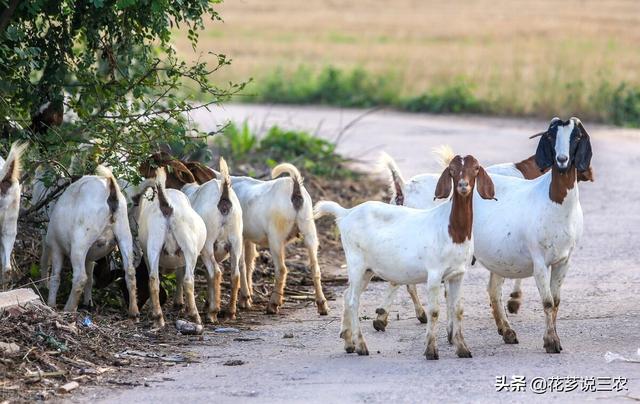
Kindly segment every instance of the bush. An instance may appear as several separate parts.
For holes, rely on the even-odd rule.
[[[343,167],[344,159],[335,152],[335,145],[325,140],[313,136],[305,132],[286,130],[274,126],[267,133],[260,143],[259,151],[267,157],[267,164],[272,167],[283,161],[287,161],[300,166],[306,171],[318,176],[332,176],[336,175],[343,176],[350,172]]]
[[[613,122],[618,125],[640,127],[640,88],[630,86],[625,83],[621,83],[612,93],[610,102],[609,111],[610,117]]]
[[[381,105],[393,105],[397,96],[397,81],[391,75],[381,76],[374,76],[359,68],[346,72],[334,67],[326,67],[317,74],[304,65],[291,74],[286,74],[282,69],[278,69],[258,82],[257,86],[251,89],[256,93],[251,99],[258,102],[271,102],[289,104],[321,104],[345,107],[369,107]]]
[[[463,81],[458,81],[439,89],[425,93],[415,97],[407,99],[400,104],[401,108],[411,112],[450,113],[476,113],[485,111],[488,109],[485,103],[476,98],[472,91],[472,86]]]
[[[289,162],[306,172],[319,176],[327,176],[350,177],[355,175],[352,171],[344,167],[345,159],[336,152],[335,145],[323,139],[318,138],[304,131],[286,130],[276,126],[271,127],[261,140],[251,131],[246,121],[240,126],[230,123],[216,139],[215,144],[218,149],[218,153],[237,166],[241,165],[273,167],[282,162]]]

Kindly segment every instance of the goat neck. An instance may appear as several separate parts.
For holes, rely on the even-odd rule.
[[[473,195],[473,188],[472,191],[469,195],[465,196],[460,195],[455,189],[453,192],[451,210],[449,221],[448,231],[454,243],[461,244],[468,240],[470,240],[472,235],[473,213],[472,205]]]
[[[554,202],[562,205],[569,192],[575,187],[577,192],[577,178],[575,166],[572,166],[567,172],[561,173],[554,163],[552,168],[551,181],[549,188],[549,198]]]

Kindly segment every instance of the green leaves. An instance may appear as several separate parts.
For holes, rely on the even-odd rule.
[[[207,134],[193,127],[184,114],[199,107],[181,91],[187,85],[197,88],[208,104],[221,102],[244,87],[235,83],[221,89],[211,83],[208,76],[229,62],[222,56],[217,65],[209,66],[201,62],[187,63],[178,58],[172,46],[172,23],[187,25],[189,41],[196,47],[204,18],[219,19],[210,0],[34,0],[20,3],[0,41],[0,131],[13,121],[27,128],[42,104],[57,99],[64,99],[65,123],[61,126],[52,126],[42,134],[12,130],[8,143],[19,138],[30,140],[33,145],[26,172],[31,172],[29,164],[43,163],[55,166],[59,175],[88,173],[99,163],[111,164],[115,173],[133,181],[137,180],[135,167],[161,146],[171,148],[174,152],[207,159],[206,142]]]

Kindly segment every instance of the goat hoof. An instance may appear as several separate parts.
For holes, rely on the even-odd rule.
[[[428,322],[428,318],[426,312],[424,311],[416,318],[418,319],[420,323],[425,324]]]
[[[252,305],[252,301],[251,297],[241,297],[238,303],[238,306],[242,309],[250,309]]]
[[[207,313],[207,319],[208,323],[213,324],[218,324],[218,312],[212,312],[214,311]]]
[[[321,300],[323,301],[318,301],[316,302],[319,315],[328,315],[329,309],[328,304],[326,300]]]
[[[130,313],[128,314],[128,318],[130,321],[131,322],[135,324],[135,323],[139,323],[140,319],[140,315],[139,312],[133,312],[135,313]]]
[[[386,329],[387,322],[380,319],[376,319],[374,320],[373,321],[373,326],[376,331],[379,331],[384,332]]]
[[[519,342],[517,338],[517,336],[514,330],[510,329],[506,329],[503,333],[503,339],[506,344],[518,344]]]
[[[425,352],[426,359],[429,360],[438,360],[439,358],[439,356],[437,350],[428,348]]]
[[[369,351],[366,345],[364,344],[359,344],[357,348],[356,349],[356,353],[360,356],[367,356],[369,355]]]
[[[274,315],[278,314],[279,310],[279,306],[273,303],[269,303],[266,310],[266,314],[273,315]]]
[[[351,354],[349,353],[354,353],[355,351],[355,346],[345,346],[345,349],[346,353]]]
[[[470,351],[466,348],[462,349],[458,349],[456,353],[459,358],[472,358],[472,355]]]
[[[555,339],[546,339],[545,337],[544,344],[544,349],[545,347],[547,353],[551,353],[556,354],[560,353],[562,350],[562,348],[559,340]]]
[[[517,314],[519,310],[520,306],[520,302],[516,300],[509,300],[507,304],[507,308],[510,314]]]
[[[159,329],[164,328],[165,324],[164,318],[163,318],[161,314],[159,317],[155,318],[153,318],[153,323],[154,329]]]
[[[231,320],[236,320],[236,310],[233,310],[229,308],[227,308],[224,313],[226,319]]]

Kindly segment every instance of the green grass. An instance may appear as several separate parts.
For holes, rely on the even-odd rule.
[[[271,127],[261,139],[249,127],[246,121],[241,125],[232,124],[227,125],[221,134],[215,138],[215,145],[218,149],[219,154],[225,156],[234,166],[245,165],[256,168],[263,166],[271,168],[282,162],[288,162],[295,165],[304,172],[322,177],[343,178],[355,177],[357,174],[345,166],[347,160],[337,153],[334,144],[303,131],[286,130],[276,126]]]
[[[372,74],[361,68],[345,70],[330,65],[318,71],[305,66],[301,66],[291,72],[280,68],[254,81],[245,92],[250,95],[242,97],[242,101],[266,103],[295,104],[312,104],[365,108],[384,106],[412,112],[447,113],[480,113],[496,115],[527,116],[538,116],[544,118],[557,115],[577,116],[583,119],[625,126],[640,127],[640,87],[624,83],[612,84],[602,77],[599,83],[586,83],[582,80],[564,81],[557,77],[541,84],[540,89],[535,89],[535,101],[530,108],[525,108],[516,101],[517,96],[498,92],[494,95],[490,94],[481,96],[475,91],[477,84],[464,77],[451,79],[426,91],[415,94],[409,89],[403,89],[402,78],[394,74]],[[561,111],[553,105],[562,105]],[[496,81],[495,85],[499,86],[500,82]]]

